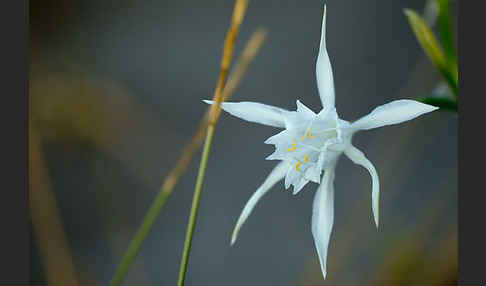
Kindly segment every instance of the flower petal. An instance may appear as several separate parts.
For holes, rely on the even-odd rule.
[[[379,224],[379,178],[375,168],[371,162],[367,159],[363,152],[362,152],[354,146],[350,145],[344,152],[350,160],[351,160],[356,164],[360,165],[366,168],[369,172],[372,178],[372,207],[376,228]]]
[[[286,130],[282,130],[284,131],[280,131],[279,133],[272,136],[266,139],[266,141],[264,141],[264,144],[277,144],[283,141],[288,141],[288,137],[289,137],[288,133],[290,133]]]
[[[292,167],[288,169],[287,173],[286,174],[284,182],[285,186],[285,189],[287,189],[292,185],[296,186],[300,181],[301,177],[301,175],[295,168],[293,164]]]
[[[251,213],[253,209],[263,195],[269,190],[279,181],[285,177],[287,170],[290,166],[287,162],[280,162],[271,172],[265,180],[264,182],[249,199],[242,211],[234,229],[231,239],[231,245],[233,245],[236,240],[239,230],[246,220]]]
[[[401,99],[403,100],[397,100],[377,107],[368,114],[350,125],[353,130],[367,130],[384,126],[401,123],[412,119],[421,115],[438,109],[438,107],[426,104],[413,100]]]
[[[297,108],[297,112],[305,113],[308,116],[312,116],[312,117],[316,115],[311,109],[306,106],[301,102],[298,99],[296,102]]]
[[[247,121],[252,122],[258,123],[275,127],[285,128],[285,124],[283,114],[289,111],[276,107],[254,102],[221,102],[221,108],[232,115],[240,118]],[[212,104],[215,102],[211,100],[202,100],[208,104]]]
[[[333,184],[335,171],[334,166],[325,169],[323,179],[314,197],[312,219],[312,232],[320,263],[323,276],[325,278],[327,273],[326,270],[328,246],[333,225],[334,217],[334,188]]]
[[[330,107],[334,106],[335,97],[335,93],[333,77],[332,69],[329,57],[327,52],[326,45],[326,6],[324,6],[324,10],[322,22],[321,35],[319,53],[317,58],[316,67],[316,77],[318,89],[322,104],[324,108]]]
[[[313,166],[309,168],[308,168],[306,172],[305,173],[304,178],[311,181],[319,184],[320,183],[320,179],[321,169],[319,166]]]
[[[310,181],[302,177],[298,183],[296,184],[298,185],[294,185],[293,194],[294,195],[298,194],[302,189],[302,188]]]

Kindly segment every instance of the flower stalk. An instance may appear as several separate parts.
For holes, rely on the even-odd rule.
[[[181,260],[178,283],[177,286],[183,286],[184,284],[188,261],[192,243],[193,234],[196,222],[202,188],[212,141],[214,134],[214,130],[221,111],[221,104],[224,99],[222,91],[226,81],[229,67],[231,62],[236,39],[239,31],[240,26],[244,17],[248,3],[247,0],[236,0],[235,6],[233,12],[231,25],[226,35],[221,63],[221,67],[217,85],[213,97],[215,104],[211,107],[209,115],[209,125],[207,131],[205,143],[197,179],[195,187],[192,205],[188,224],[186,234],[183,252]]]
[[[184,285],[186,270],[187,272],[187,265],[192,243],[192,240],[195,226],[198,212],[201,193],[208,161],[210,151],[213,137],[214,137],[214,125],[209,125],[207,131],[206,138],[203,151],[197,179],[195,187],[194,193],[189,220],[186,232],[186,235],[182,257],[180,267],[178,282],[178,286]]]
[[[185,146],[182,153],[174,167],[161,185],[160,190],[136,233],[130,242],[128,247],[109,285],[112,286],[118,286],[123,280],[131,266],[153,224],[160,213],[163,209],[167,201],[181,177],[185,172],[195,153],[203,143],[208,134],[208,121],[211,108],[208,108],[200,123],[199,128],[190,140]],[[242,54],[238,59],[234,68],[230,74],[222,92],[223,101],[231,97],[241,81],[250,63],[256,56],[262,45],[267,33],[265,29],[260,28],[255,31],[246,45]]]

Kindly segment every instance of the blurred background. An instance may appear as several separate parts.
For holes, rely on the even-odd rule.
[[[207,107],[201,100],[211,98],[217,81],[224,38],[230,22],[234,1],[212,0],[205,1],[187,0],[146,1],[124,0],[30,0],[30,141],[31,267],[32,285],[74,285],[72,277],[81,285],[107,285],[132,237],[164,180],[194,132]],[[371,180],[367,171],[343,157],[337,167],[335,183],[335,221],[328,254],[328,277],[323,281],[310,229],[313,195],[318,185],[310,183],[295,197],[285,190],[280,182],[260,202],[242,229],[236,245],[229,247],[231,232],[245,203],[271,170],[276,162],[263,159],[273,151],[273,147],[262,143],[278,130],[249,123],[223,113],[217,127],[206,175],[185,285],[457,285],[457,115],[452,112],[434,112],[402,124],[356,134],[354,142],[376,166],[381,182],[380,229],[376,230],[371,213]],[[376,106],[401,98],[416,98],[430,94],[442,80],[423,52],[413,34],[401,9],[410,8],[423,13],[427,3],[417,0],[327,0],[327,44],[334,71],[337,110],[343,119],[354,120],[368,113]],[[257,101],[293,110],[297,98],[316,112],[321,108],[314,75],[320,32],[323,1],[250,1],[236,44],[235,59],[251,35],[261,25],[269,31],[266,40],[231,100]],[[153,227],[123,285],[172,285],[176,284],[189,212],[200,156],[198,152]],[[452,15],[455,20],[456,2],[452,1]]]

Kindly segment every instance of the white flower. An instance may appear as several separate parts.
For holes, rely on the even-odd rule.
[[[373,165],[362,152],[352,145],[352,137],[355,132],[400,123],[437,109],[436,107],[411,100],[397,100],[374,109],[371,113],[352,123],[339,118],[334,105],[335,94],[331,64],[327,53],[325,39],[326,7],[324,7],[319,54],[317,58],[316,69],[317,84],[323,108],[319,113],[315,113],[297,99],[297,111],[288,111],[280,108],[252,102],[222,103],[222,109],[235,116],[245,120],[284,129],[279,133],[267,139],[264,143],[275,145],[276,151],[265,159],[272,160],[281,160],[249,200],[245,206],[238,220],[231,239],[231,245],[235,242],[239,230],[260,198],[279,181],[285,178],[285,189],[293,184],[293,194],[296,194],[310,181],[320,184],[314,198],[312,217],[312,231],[320,262],[322,273],[326,278],[326,264],[328,245],[333,224],[334,206],[334,188],[333,184],[335,168],[338,158],[343,153],[355,163],[365,167],[369,172],[372,178],[372,208],[375,222],[377,227],[379,222],[379,181],[377,173]],[[322,182],[320,175],[324,171]],[[205,103],[213,104],[212,100]]]

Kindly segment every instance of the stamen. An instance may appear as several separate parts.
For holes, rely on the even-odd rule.
[[[311,135],[310,130],[311,129],[309,129],[306,134],[304,134],[301,138],[302,141],[306,141],[305,140],[307,136],[310,140],[311,139],[315,137]]]
[[[308,138],[311,139],[315,136],[313,136],[311,135],[310,130],[308,130],[307,133]]]
[[[296,149],[296,141],[294,138],[293,142],[293,146],[291,148],[287,149],[287,152],[290,152]]]
[[[296,171],[301,171],[299,170],[299,166],[300,166],[304,163],[308,161],[308,155],[309,154],[305,153],[305,158],[302,162],[298,161],[299,162],[295,165]]]
[[[303,162],[299,162],[295,165],[296,171],[299,171],[300,173],[299,167],[302,163]]]

